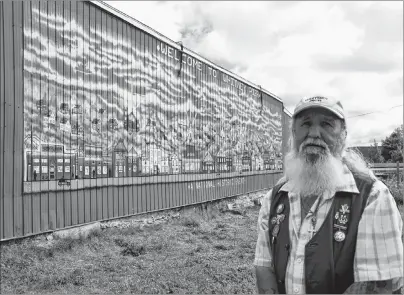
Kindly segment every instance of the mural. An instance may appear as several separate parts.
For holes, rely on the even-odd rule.
[[[32,15],[24,23],[24,105],[25,181],[34,181],[110,177],[133,177],[164,174],[209,173],[282,169],[282,104],[273,98],[202,62],[115,18],[89,3],[64,2],[32,2]]]

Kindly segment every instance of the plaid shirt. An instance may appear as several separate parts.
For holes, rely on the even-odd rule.
[[[401,238],[403,222],[394,199],[383,182],[377,179],[372,188],[367,203],[359,223],[356,248],[354,260],[354,278],[355,282],[393,279],[393,290],[403,285],[403,244]],[[280,190],[288,192],[290,205],[289,226],[289,233],[292,245],[286,271],[285,285],[287,294],[305,294],[305,259],[304,255],[305,247],[310,239],[308,231],[312,226],[310,222],[311,216],[310,212],[305,219],[301,220],[301,205],[299,195],[292,191],[289,184],[285,183]],[[255,255],[254,265],[268,267],[273,270],[272,257],[270,252],[268,227],[270,207],[271,190],[263,198],[258,220],[258,236]],[[332,204],[334,193],[323,194],[317,214],[317,222],[315,231],[319,230]],[[346,185],[336,190],[340,191],[359,193],[352,174],[345,165],[344,178]],[[316,200],[310,211],[315,209],[319,200]]]

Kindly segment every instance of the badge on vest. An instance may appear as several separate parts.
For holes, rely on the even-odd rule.
[[[346,237],[344,232],[339,230],[336,233],[335,231],[334,238],[337,242],[341,242],[346,239],[344,238]]]
[[[283,205],[285,204],[279,204],[276,210],[277,215],[278,214],[281,214],[283,211],[285,206]]]
[[[281,214],[284,210],[285,207],[284,204],[279,204],[276,209],[277,216],[272,218],[271,220],[271,224],[274,225],[272,229],[272,241],[276,238],[279,233],[280,229],[280,225],[285,219],[285,214]]]
[[[347,204],[343,204],[340,209],[336,213],[334,217],[336,221],[336,223],[334,223],[334,227],[338,229],[334,234],[334,237],[335,241],[340,242],[344,241],[346,237],[345,231],[347,230],[347,226],[349,219],[349,212],[350,214],[349,205]]]

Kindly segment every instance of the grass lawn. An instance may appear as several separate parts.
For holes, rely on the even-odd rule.
[[[172,219],[166,223],[147,225],[143,227],[135,226],[120,229],[110,228],[92,234],[88,239],[82,240],[63,239],[49,242],[32,238],[5,244],[1,246],[1,284],[0,293],[55,293],[59,294],[96,293],[112,294],[121,293],[176,293],[235,294],[240,293],[249,294],[256,293],[254,269],[252,265],[256,240],[256,222],[258,217],[259,207],[247,208],[244,215],[235,215],[228,212],[222,214],[219,210],[221,204],[212,205],[212,215],[207,215],[200,211],[186,211],[177,219]],[[403,217],[403,206],[399,205],[400,211]]]
[[[53,241],[52,245],[43,240],[28,239],[3,245],[1,251],[1,293],[110,293],[213,293],[256,293],[254,269],[252,265],[256,240],[256,223],[260,207],[248,208],[243,216],[229,213],[221,213],[214,205],[212,217],[208,218],[202,214],[191,212],[185,213],[178,219],[172,219],[168,223],[139,227],[132,227],[121,229],[109,228],[93,234],[87,240],[73,240],[69,239]]]

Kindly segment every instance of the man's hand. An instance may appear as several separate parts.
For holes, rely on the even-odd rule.
[[[344,293],[345,294],[391,294],[393,293],[392,286],[392,280],[387,280],[383,281],[375,281],[357,282],[353,283]]]
[[[260,294],[276,294],[278,293],[276,280],[275,275],[272,269],[268,267],[257,266],[255,267],[256,271],[256,277],[258,292]]]

